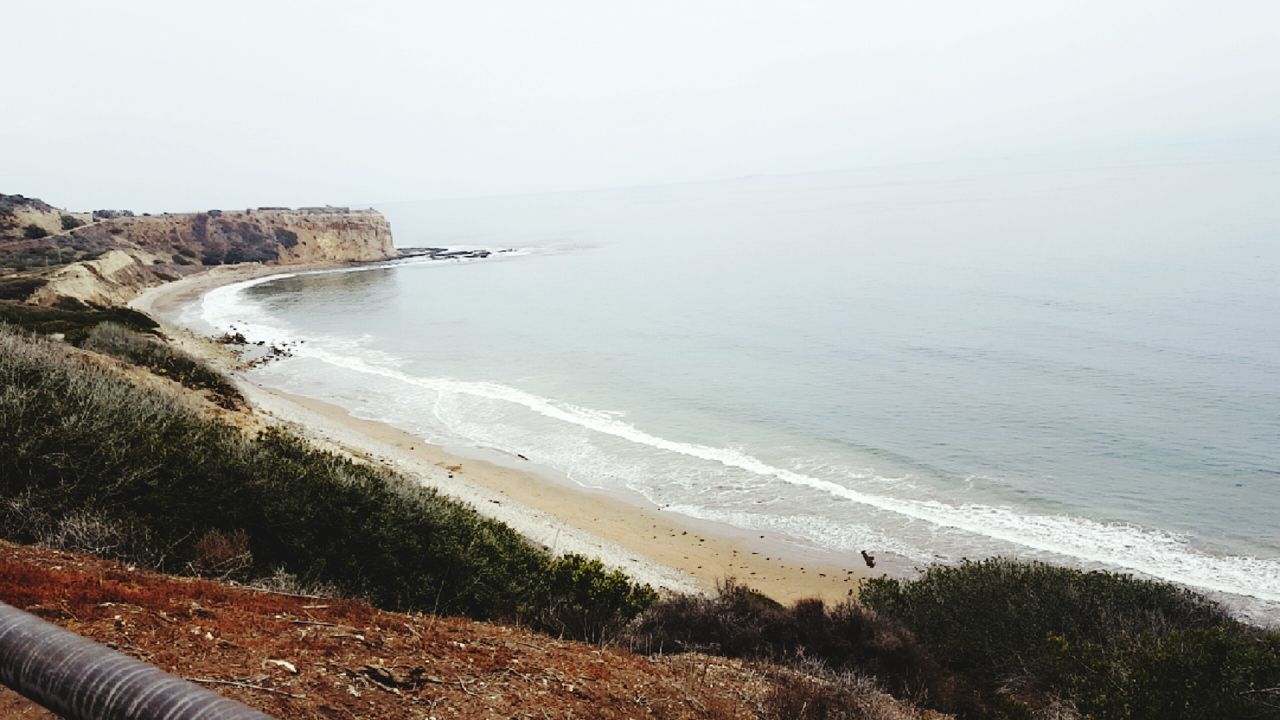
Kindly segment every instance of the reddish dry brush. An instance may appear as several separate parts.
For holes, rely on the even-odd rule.
[[[0,542],[0,600],[31,610],[49,620],[183,676],[204,680],[208,686],[279,717],[456,718],[521,717],[627,717],[758,718],[775,683],[765,672],[740,662],[698,655],[646,659],[624,650],[557,640],[522,629],[462,619],[385,612],[356,601],[286,596],[240,588],[209,580],[165,576],[70,552]],[[0,692],[0,717],[21,716],[30,705],[13,695]]]
[[[253,566],[248,533],[242,529],[225,532],[217,529],[210,529],[194,544],[194,557],[190,564],[191,573],[202,576],[226,578],[235,576]]]

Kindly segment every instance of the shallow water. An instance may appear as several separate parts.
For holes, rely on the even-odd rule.
[[[1255,618],[1274,619],[1280,593],[1280,153],[1192,147],[1139,155],[932,165],[604,191],[387,205],[399,245],[518,247],[524,252],[468,263],[411,263],[383,269],[297,276],[217,290],[200,310],[216,326],[234,323],[252,338],[303,340],[296,357],[255,371],[262,382],[323,398],[444,443],[498,447],[564,473],[585,486],[632,490],[672,511],[784,535],[800,545],[897,557],[899,566],[999,554],[1132,570],[1223,594]]]

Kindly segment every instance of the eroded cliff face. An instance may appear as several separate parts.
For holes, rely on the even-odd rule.
[[[250,263],[280,265],[377,261],[396,257],[388,220],[377,211],[328,208],[294,209],[280,208],[129,217],[99,218],[89,224],[44,238],[12,241],[6,249],[14,260],[12,267],[40,273],[46,283],[28,298],[28,302],[49,305],[67,299],[103,304],[125,303],[143,289],[211,266]],[[28,261],[31,257],[53,266],[47,269]],[[63,262],[48,263],[54,256]]]
[[[35,291],[28,300],[29,304],[52,305],[65,298],[100,305],[123,305],[144,288],[163,282],[166,278],[157,275],[151,268],[154,263],[146,254],[121,250],[112,250],[93,260],[75,262],[56,269],[48,277],[47,283]]]
[[[396,256],[389,222],[380,213],[370,210],[343,214],[276,211],[268,221],[283,229],[297,234],[297,244],[282,242],[282,261],[303,263],[337,261],[375,261]]]

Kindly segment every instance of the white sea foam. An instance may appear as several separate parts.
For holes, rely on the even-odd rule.
[[[839,521],[813,514],[768,515],[760,513],[715,509],[689,503],[666,505],[665,510],[703,519],[723,523],[740,528],[772,531],[807,540],[821,549],[837,549],[855,553],[859,549],[871,548],[893,554],[914,562],[927,563],[935,559],[933,555],[865,525],[849,521]]]
[[[887,495],[893,483],[878,483],[872,493],[805,472],[769,464],[745,450],[681,442],[649,433],[621,419],[620,413],[584,408],[556,401],[503,384],[414,375],[397,368],[385,358],[376,359],[352,346],[342,347],[312,338],[297,350],[298,356],[362,375],[376,377],[433,394],[432,411],[446,425],[458,423],[442,405],[450,399],[472,398],[514,406],[572,427],[642,447],[647,454],[668,453],[812,491],[833,499],[919,522],[940,531],[960,531],[1087,564],[1121,568],[1199,588],[1280,603],[1280,561],[1241,556],[1218,556],[1199,551],[1182,536],[1121,523],[1105,523],[1078,517],[1020,512],[1011,508],[973,503],[959,504]],[[202,313],[207,322],[221,328],[232,322],[252,339],[278,340],[290,337],[288,329],[243,297],[243,289],[286,276],[250,280],[206,294]],[[699,504],[676,504],[690,514],[741,523],[760,522]],[[778,519],[775,529],[798,533],[807,532],[797,522]],[[815,536],[812,526],[807,533],[813,540],[833,539],[840,532],[827,528]],[[922,553],[901,547],[901,555],[918,558]],[[858,526],[850,523],[847,533],[860,534]],[[501,445],[501,437],[486,437],[487,442]],[[897,544],[882,537],[883,547]]]

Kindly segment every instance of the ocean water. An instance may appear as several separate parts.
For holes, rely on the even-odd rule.
[[[475,262],[412,262],[361,271],[297,275],[217,289],[194,311],[219,329],[233,324],[252,339],[301,341],[295,357],[253,371],[262,383],[328,400],[447,445],[493,448],[516,454],[581,485],[612,490],[674,512],[763,532],[798,548],[877,553],[891,570],[998,554],[1131,571],[1205,590],[1263,622],[1276,622],[1280,605],[1280,152],[1190,146],[1156,152],[921,165],[598,191],[387,204],[398,245],[516,249]]]

